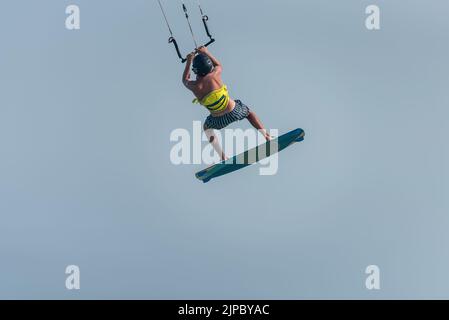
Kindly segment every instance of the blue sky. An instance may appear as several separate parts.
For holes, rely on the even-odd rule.
[[[0,255],[0,298],[146,298],[193,299],[412,298],[448,298],[448,161],[447,132],[448,122],[448,1],[439,0],[426,1],[286,1],[202,1],[216,42],[210,49],[224,64],[224,78],[232,96],[246,102],[268,127],[284,132],[300,127],[306,131],[305,141],[280,153],[278,175],[259,177],[257,165],[204,185],[195,179],[194,173],[205,166],[175,166],[170,163],[170,133],[176,128],[192,128],[192,121],[202,121],[208,115],[200,106],[191,104],[192,96],[181,85],[182,66],[167,41],[168,31],[155,0],[4,1],[1,12],[0,107]],[[193,46],[178,1],[166,1],[166,9],[182,51]],[[365,7],[373,3],[381,7],[381,30],[372,32],[365,28]],[[76,292],[65,290],[65,268],[72,263],[81,268],[81,290]],[[381,268],[381,291],[366,291],[364,269],[372,263]],[[64,28],[66,6],[75,3],[81,8],[81,30],[69,31]],[[198,38],[206,40],[194,1],[187,1]],[[248,128],[246,121],[231,126]]]

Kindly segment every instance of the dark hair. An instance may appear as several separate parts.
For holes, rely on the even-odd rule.
[[[206,55],[202,53],[200,53],[194,58],[193,62],[193,66],[192,68],[194,73],[201,76],[204,76],[208,74],[213,70],[214,66],[210,58]]]

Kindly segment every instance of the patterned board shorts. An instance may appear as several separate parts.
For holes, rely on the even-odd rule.
[[[248,107],[239,100],[235,100],[235,107],[232,111],[221,116],[215,117],[211,115],[207,117],[204,125],[205,129],[214,129],[219,130],[224,128],[236,121],[242,120],[248,117],[250,111]]]

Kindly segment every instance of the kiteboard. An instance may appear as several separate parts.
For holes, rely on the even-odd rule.
[[[304,141],[305,132],[299,128],[282,135],[277,138],[246,151],[227,160],[223,161],[196,173],[196,178],[205,183],[209,182],[210,180],[233,172],[242,169],[283,150],[294,143]]]

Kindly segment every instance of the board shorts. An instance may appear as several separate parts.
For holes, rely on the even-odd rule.
[[[250,111],[248,107],[239,100],[235,100],[235,106],[232,111],[221,116],[216,117],[209,115],[206,119],[204,126],[205,130],[210,129],[214,129],[219,130],[224,128],[234,122],[242,120],[248,117]]]

